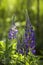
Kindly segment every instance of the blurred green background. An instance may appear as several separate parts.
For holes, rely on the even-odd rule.
[[[11,26],[12,16],[15,15],[15,16],[14,20],[18,28],[20,28],[20,32],[22,32],[21,29],[23,30],[26,22],[25,17],[25,9],[29,10],[28,11],[28,14],[31,22],[35,30],[36,34],[36,46],[37,54],[41,55],[39,54],[43,55],[43,0],[0,0],[0,41],[3,40],[5,39],[3,38],[5,38],[10,27]]]

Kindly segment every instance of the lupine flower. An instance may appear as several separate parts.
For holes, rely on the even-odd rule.
[[[16,26],[14,22],[14,18],[12,21],[12,25],[9,31],[8,36],[9,39],[13,39],[16,38],[16,35],[18,31],[16,28]]]
[[[28,47],[30,47],[32,50],[31,50],[33,54],[37,51],[35,50],[35,31],[33,30],[33,28],[28,16],[28,14],[26,10],[26,27],[25,27],[25,41],[24,42],[26,43],[26,47],[28,43],[29,46]],[[26,42],[25,41],[26,41]]]

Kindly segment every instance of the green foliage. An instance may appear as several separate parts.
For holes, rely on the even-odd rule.
[[[30,51],[27,56],[26,55],[23,55],[16,52],[16,44],[17,43],[16,40],[12,40],[12,42],[10,42],[9,40],[6,41],[6,43],[3,42],[3,41],[0,41],[0,46],[2,46],[0,47],[0,60],[3,64],[5,64],[5,65],[32,65],[33,64],[33,65],[38,65],[38,62],[37,61],[39,61],[39,57],[35,56]],[[5,44],[5,45],[4,45]]]

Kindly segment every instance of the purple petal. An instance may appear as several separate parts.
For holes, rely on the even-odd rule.
[[[29,46],[29,45],[27,42],[26,46],[26,50]]]
[[[19,53],[23,54],[23,49],[22,51],[20,48]]]
[[[27,38],[26,40],[25,38],[24,43],[28,43]]]
[[[25,33],[26,38],[27,36],[27,34]]]
[[[36,52],[35,48],[33,51],[32,49],[32,53],[35,54]]]
[[[30,44],[30,46],[31,48],[35,46],[35,41],[32,41]]]

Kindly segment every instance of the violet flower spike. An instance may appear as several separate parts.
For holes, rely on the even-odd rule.
[[[11,39],[15,39],[16,37],[16,35],[18,31],[16,28],[16,26],[13,20],[12,23],[12,24],[8,34],[8,38]],[[14,18],[13,19],[14,21]]]
[[[32,52],[35,47],[35,33],[33,29],[32,24],[31,24],[28,16],[28,14],[26,10],[26,28],[25,28],[25,40],[27,42],[26,44],[29,44],[30,48],[32,49]],[[35,53],[35,50],[34,53]],[[27,45],[26,46],[27,46]],[[32,48],[33,48],[33,49]],[[33,53],[33,52],[32,53]]]

